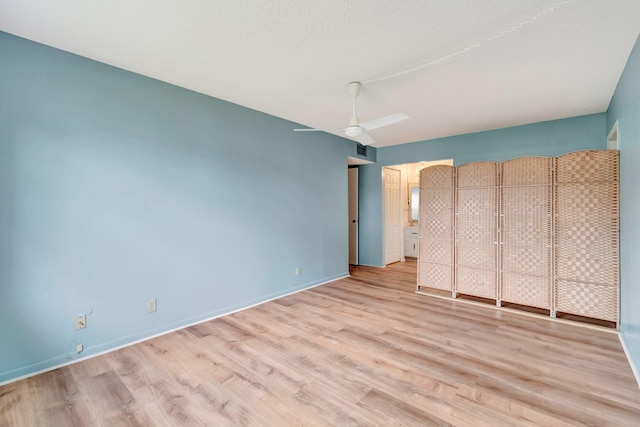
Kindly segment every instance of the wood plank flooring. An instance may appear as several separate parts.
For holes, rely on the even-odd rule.
[[[337,425],[576,426],[640,426],[640,391],[615,333],[555,322],[415,294],[415,263],[396,263],[384,269],[357,267],[352,270],[352,277],[311,289],[25,380],[0,387],[0,426],[203,426],[250,425],[262,426]]]

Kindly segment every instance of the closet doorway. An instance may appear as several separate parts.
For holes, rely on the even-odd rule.
[[[402,257],[401,244],[400,246],[402,225],[401,216],[401,171],[390,167],[385,167],[383,170],[383,177],[384,235],[384,265],[400,261]]]
[[[424,161],[387,166],[383,168],[383,222],[384,226],[383,231],[384,264],[386,265],[397,261],[416,260],[418,251],[418,209],[419,201],[417,196],[419,185],[420,171],[427,167],[439,165],[448,165],[453,166],[453,158],[434,161]],[[398,177],[399,192],[390,191],[387,187],[394,179],[387,175],[389,170],[396,171],[391,173]]]
[[[358,168],[353,167],[348,169],[348,218],[349,222],[348,226],[349,232],[349,264],[354,265],[358,265],[358,225],[359,221],[358,212]]]

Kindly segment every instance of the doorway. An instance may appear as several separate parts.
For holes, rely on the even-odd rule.
[[[358,214],[358,168],[348,168],[348,198],[349,242],[349,264],[354,265],[358,265],[358,225],[359,221]]]
[[[453,166],[453,158],[435,161],[425,161],[394,165],[383,167],[383,243],[384,252],[383,259],[385,265],[406,259],[417,260],[419,242],[417,238],[419,228],[418,215],[419,179],[421,170],[427,167],[438,165],[448,165]],[[388,179],[385,173],[389,170],[394,170],[399,176],[399,190],[396,196],[388,193],[387,189]]]
[[[401,170],[392,168],[386,167],[383,170],[383,196],[384,216],[383,220],[384,224],[384,264],[387,265],[401,260],[402,254],[400,242],[401,236],[401,180]]]

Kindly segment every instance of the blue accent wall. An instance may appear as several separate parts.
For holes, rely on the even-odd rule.
[[[0,383],[78,358],[74,345],[83,343],[86,356],[348,274],[347,157],[357,155],[354,142],[322,133],[293,133],[293,123],[0,32],[0,334]],[[74,330],[74,315],[87,313],[87,329]],[[157,297],[158,311],[149,315],[146,303]],[[295,276],[296,265],[301,267],[301,276]]]
[[[620,153],[620,196],[621,206],[620,231],[621,291],[620,299],[621,307],[621,333],[636,369],[640,369],[640,227],[638,223],[640,216],[640,38],[636,43],[628,60],[609,107],[607,124],[609,130],[618,119],[619,121],[618,141]]]
[[[359,253],[361,265],[383,266],[383,244],[382,167],[414,162],[453,159],[455,165],[484,160],[500,161],[523,156],[556,156],[569,152],[586,149],[606,149],[606,113],[590,115],[483,132],[381,148],[377,149],[377,164],[360,166],[359,192],[360,196],[360,226]]]

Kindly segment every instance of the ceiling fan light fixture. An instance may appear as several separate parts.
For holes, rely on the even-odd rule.
[[[356,137],[362,135],[363,131],[362,127],[358,125],[351,125],[345,129],[345,134],[350,137]]]

